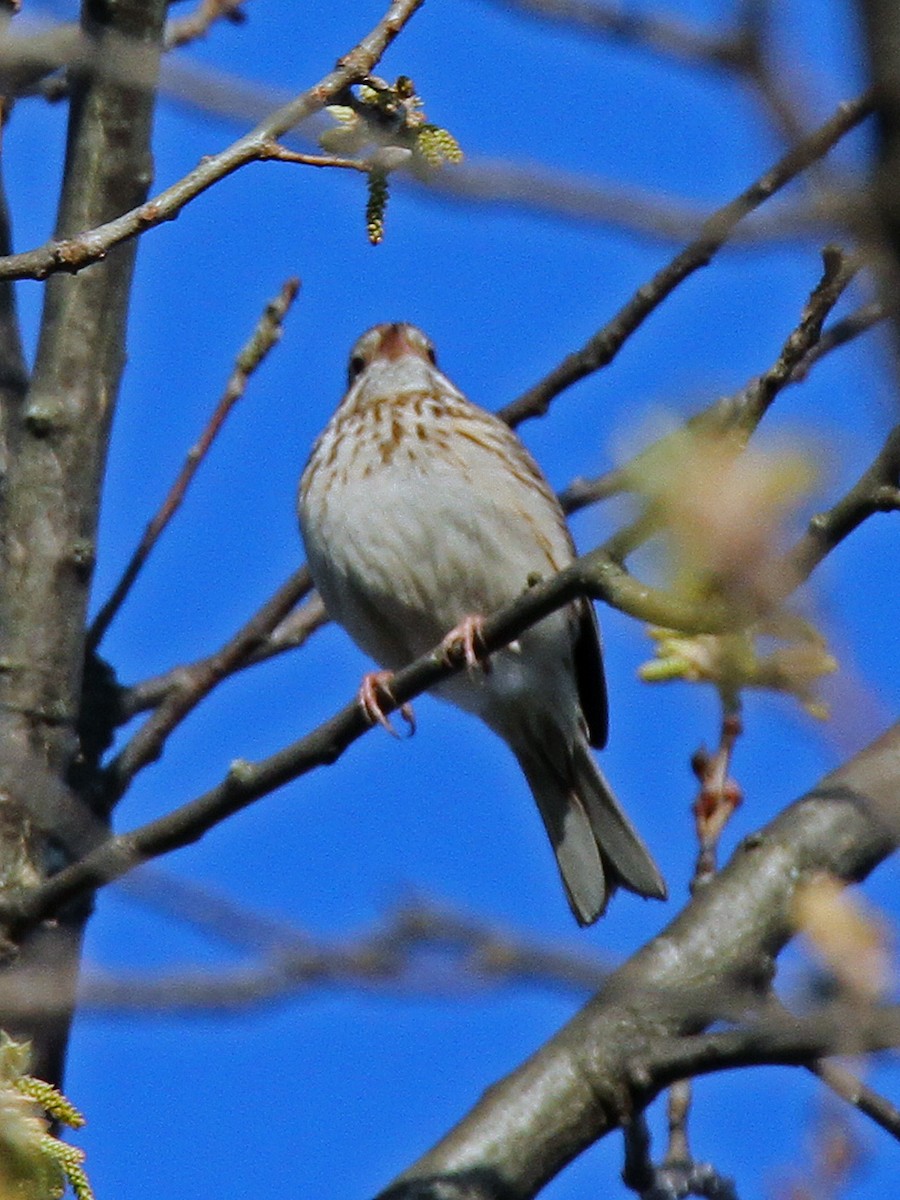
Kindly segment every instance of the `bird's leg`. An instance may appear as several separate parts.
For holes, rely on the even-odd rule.
[[[461,654],[468,669],[471,670],[480,666],[487,675],[490,671],[490,664],[485,649],[483,633],[485,619],[482,615],[472,614],[467,616],[443,638],[441,645],[444,656],[450,661],[455,654]]]
[[[390,688],[394,675],[392,671],[383,670],[368,673],[363,677],[358,694],[359,703],[365,715],[371,724],[380,723],[391,735],[399,738],[401,736],[382,709],[379,692],[393,700]],[[409,728],[409,736],[414,735],[416,728],[416,721],[411,704],[405,702],[399,710]]]

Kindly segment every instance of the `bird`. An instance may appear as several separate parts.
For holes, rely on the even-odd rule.
[[[521,440],[502,420],[468,400],[438,367],[433,342],[413,324],[398,322],[375,325],[358,339],[350,352],[347,392],[316,442],[301,476],[298,502],[300,526],[311,576],[328,613],[381,669],[365,675],[358,697],[369,719],[387,724],[379,700],[390,693],[391,673],[438,646],[464,656],[468,667],[434,686],[433,693],[480,718],[508,744],[523,770],[546,828],[571,911],[582,926],[601,916],[617,886],[649,898],[666,899],[666,885],[645,844],[616,799],[588,747],[603,748],[608,732],[607,696],[598,625],[592,604],[584,597],[542,619],[510,645],[486,657],[479,639],[485,617],[518,597],[539,578],[549,578],[573,562],[576,550],[556,495]]]

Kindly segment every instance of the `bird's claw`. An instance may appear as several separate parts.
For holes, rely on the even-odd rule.
[[[394,737],[402,737],[382,708],[379,692],[393,702],[390,684],[393,678],[393,672],[389,671],[368,672],[362,680],[359,691],[359,703],[366,717],[372,725],[379,724]],[[408,725],[408,736],[412,737],[416,730],[416,720],[411,704],[405,702],[399,709],[401,715]]]
[[[445,636],[441,644],[443,655],[450,662],[456,654],[461,654],[466,666],[471,671],[480,666],[487,675],[490,671],[490,664],[486,652],[483,632],[485,620],[481,615],[468,615]]]

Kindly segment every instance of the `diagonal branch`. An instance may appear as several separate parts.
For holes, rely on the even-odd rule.
[[[129,594],[134,583],[162,533],[181,504],[195,474],[231,411],[244,394],[251,375],[255,372],[269,352],[280,340],[284,319],[299,290],[299,280],[292,278],[284,284],[278,296],[268,303],[249,340],[239,354],[223,394],[199,440],[190,450],[180,472],[160,508],[148,524],[141,539],[115,588],[94,619],[87,637],[87,651],[96,649]]]
[[[167,737],[220,681],[248,662],[312,586],[308,570],[304,564],[288,579],[226,645],[212,655],[182,669],[173,681],[155,711],[104,772],[104,805],[109,811],[125,791],[137,772],[160,756]]]
[[[662,57],[714,68],[744,68],[746,58],[745,39],[740,28],[722,33],[706,31],[677,18],[638,12],[634,8],[598,0],[500,0],[500,8],[519,12],[537,19],[571,28],[574,32],[614,40],[645,49]]]
[[[798,584],[808,578],[812,572],[835,547],[869,517],[880,512],[900,511],[900,425],[897,425],[888,435],[876,458],[844,496],[830,508],[813,517],[805,534],[785,557],[782,573],[786,578],[793,578]]]
[[[611,362],[626,341],[657,307],[689,276],[708,263],[730,237],[735,228],[744,218],[826,153],[843,137],[872,112],[873,100],[869,92],[855,99],[841,104],[831,118],[786,154],[762,176],[706,220],[698,236],[647,283],[643,285],[618,313],[579,350],[569,355],[543,379],[521,395],[498,414],[511,425],[545,414],[551,402],[560,392]]]
[[[490,652],[515,639],[524,629],[581,594],[601,600],[642,621],[687,633],[726,632],[754,619],[752,608],[740,612],[734,605],[710,600],[698,604],[650,587],[631,575],[620,562],[622,534],[616,534],[604,545],[586,554],[555,578],[531,588],[525,595],[490,618],[485,627],[485,646]],[[165,740],[178,723],[222,678],[266,653],[266,637],[312,583],[304,566],[219,653],[156,681],[166,691],[158,709],[107,768],[106,783],[112,804],[139,770],[160,755]],[[320,728],[277,755],[229,780],[178,812],[178,832],[165,825],[169,817],[162,818],[136,852],[146,858],[173,848],[165,842],[171,834],[190,842],[224,818],[287,781],[338,757],[367,727],[357,705],[350,705]],[[900,506],[896,483],[900,466],[900,426],[856,484],[830,509],[818,515],[772,576],[780,590],[769,593],[771,604],[787,598],[830,551],[873,513]],[[437,648],[397,674],[392,685],[393,702],[386,699],[383,710],[390,712],[459,668]],[[313,627],[325,617],[319,607],[312,614]],[[128,711],[137,711],[133,700]]]
[[[86,228],[32,250],[0,258],[0,279],[42,279],[58,271],[75,272],[106,257],[112,248],[177,215],[191,201],[218,182],[249,163],[271,157],[272,144],[288,131],[323,108],[349,87],[366,77],[424,0],[395,0],[375,27],[347,54],[340,59],[336,68],[317,83],[259,123],[256,128],[219,153],[205,157],[194,170],[147,202],[97,226]]]
[[[223,780],[201,796],[131,832],[117,835],[24,897],[1,909],[14,928],[42,919],[71,898],[113,881],[143,862],[196,841],[217,824],[286,783],[333,761],[372,727],[356,699],[309,734],[258,763],[236,760]],[[602,546],[586,554],[551,580],[535,584],[528,592],[487,619],[483,631],[484,650],[489,654],[514,640],[536,622],[582,595],[612,603],[621,610],[652,624],[688,632],[722,632],[740,627],[754,616],[751,609],[742,612],[732,604],[708,600],[699,604],[648,586],[634,577]],[[184,694],[173,693],[108,769],[109,802],[113,804],[135,772],[158,755],[170,729],[181,719],[183,706],[192,707],[206,691],[191,686]],[[459,654],[449,657],[441,644],[396,673],[381,708],[388,714],[465,666]],[[223,653],[222,670],[230,670],[232,661],[242,661],[259,629],[251,622]],[[291,592],[285,590],[272,599],[290,611]],[[797,585],[796,577],[783,572],[785,590]],[[303,567],[294,582],[308,581]],[[217,680],[210,665],[209,687]]]
[[[381,1200],[495,1200],[532,1197],[585,1147],[629,1120],[668,1080],[693,1070],[683,1061],[672,1067],[675,1056],[711,1021],[742,1004],[751,1009],[767,988],[775,956],[792,936],[794,895],[803,884],[822,870],[848,881],[863,877],[892,850],[894,840],[883,821],[898,829],[897,796],[900,785],[900,724],[896,726],[742,845],[729,864],[658,937],[645,946],[612,976],[596,997],[525,1063],[490,1088],[465,1118],[381,1195]],[[812,1059],[834,1048],[833,1035],[805,1048]]]
[[[269,599],[246,624],[256,631],[248,639],[243,657],[235,657],[229,669],[231,673],[243,670],[284,652],[302,646],[328,619],[318,593],[313,592],[303,604],[298,603],[313,589],[306,565],[300,567],[278,591],[286,588],[286,602],[298,605],[282,614],[280,604]],[[222,654],[221,650],[192,663],[177,666],[122,690],[119,696],[117,723],[123,724],[138,714],[157,707],[174,691],[186,691],[193,688]]]
[[[781,379],[781,386],[799,384],[805,380],[814,366],[827,355],[865,333],[885,319],[885,310],[880,303],[872,302],[863,305],[825,329],[799,357],[787,377]],[[564,512],[571,513],[631,489],[633,474],[633,464],[626,464],[589,479],[576,477],[558,496]],[[725,407],[737,409],[739,396],[745,396],[766,377],[762,376],[749,384],[735,397],[718,400],[694,417],[694,421],[710,420]],[[833,302],[824,292],[821,286],[817,289],[819,301]],[[782,350],[782,356],[799,330],[799,326]],[[773,370],[780,374],[777,363]]]

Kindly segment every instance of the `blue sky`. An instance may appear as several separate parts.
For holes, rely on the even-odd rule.
[[[481,209],[397,187],[388,212],[387,240],[375,250],[365,242],[361,178],[271,162],[232,176],[141,242],[127,365],[110,458],[95,597],[102,602],[204,423],[261,308],[290,274],[304,281],[282,343],[253,381],[102,649],[127,683],[214,650],[302,560],[293,506],[296,482],[312,441],[341,396],[348,347],[374,321],[410,319],[434,337],[444,369],[477,403],[499,408],[586,340],[678,248],[617,230],[499,207]],[[252,1013],[174,1019],[83,1013],[74,1026],[67,1090],[90,1118],[81,1138],[98,1196],[373,1195],[576,1011],[579,997],[532,987],[439,997],[364,995],[334,986]],[[354,937],[411,892],[572,949],[624,957],[664,925],[683,903],[693,859],[691,752],[718,735],[715,697],[685,684],[650,689],[635,678],[650,645],[635,621],[602,611],[612,714],[603,767],[659,860],[673,897],[665,907],[620,895],[600,925],[579,933],[569,915],[528,789],[504,746],[472,720],[422,697],[416,738],[400,743],[375,730],[332,766],[280,790],[164,863],[166,869],[321,939]],[[378,70],[413,76],[432,120],[450,128],[470,157],[533,162],[716,207],[761,173],[780,150],[751,96],[729,76],[667,63],[639,49],[589,41],[482,0],[428,0]],[[813,242],[726,253],[676,292],[606,370],[565,393],[522,433],[555,487],[610,467],[660,410],[684,416],[740,386],[774,360],[821,268]],[[747,797],[725,838],[728,850],[884,726],[896,707],[896,578],[881,518],[850,539],[818,575],[805,600],[841,659],[836,720],[822,727],[781,697],[751,696],[735,768]],[[305,649],[231,680],[188,720],[121,805],[116,826],[129,829],[215,784],[234,757],[261,758],[310,729],[349,700],[368,664],[340,630],[327,627]],[[738,1180],[742,1200],[771,1195],[779,1170],[801,1161],[818,1086],[801,1073],[784,1070],[725,1076],[699,1084],[693,1121],[695,1152]],[[293,93],[313,84],[382,14],[377,0],[341,5],[249,0],[245,26],[220,25],[184,58]],[[836,495],[868,464],[895,415],[884,346],[871,334],[781,397],[765,423],[771,433],[793,434],[812,423],[824,470],[819,500]],[[233,967],[240,959],[206,937],[112,890],[102,894],[87,940],[88,967],[123,973]],[[779,65],[817,120],[861,86],[861,68],[848,4],[797,0],[779,7]],[[4,141],[17,250],[49,236],[65,113],[32,100],[17,109]],[[156,130],[156,187],[166,186],[245,130],[181,104],[161,103]],[[554,1200],[624,1195],[617,1134],[584,1156],[545,1191]],[[897,1157],[885,1134],[865,1135],[874,1158],[849,1199],[882,1194]],[[574,527],[584,549],[603,539],[623,512],[612,506],[581,514]],[[701,23],[726,17],[733,5],[670,0],[667,11]],[[884,867],[866,889],[874,901],[896,911],[896,867]],[[19,296],[32,342],[40,286],[26,282]],[[863,158],[864,133],[837,157],[847,169]],[[35,4],[32,14],[69,11]]]

